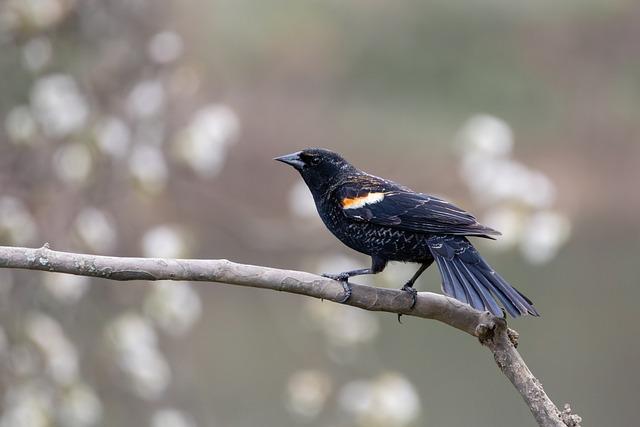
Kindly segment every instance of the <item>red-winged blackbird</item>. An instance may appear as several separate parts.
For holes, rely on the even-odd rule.
[[[396,261],[420,263],[420,267],[402,289],[412,294],[414,305],[416,292],[412,284],[435,260],[440,270],[443,293],[480,310],[487,310],[497,316],[503,316],[498,300],[512,317],[527,314],[539,316],[532,302],[509,284],[489,266],[465,236],[492,238],[500,232],[478,223],[475,217],[450,203],[433,196],[415,192],[408,188],[388,180],[371,175],[357,169],[335,152],[314,148],[275,158],[297,169],[312,193],[319,214],[327,228],[340,240],[352,249],[371,256],[371,267],[325,276],[342,282],[345,290],[345,301],[350,297],[349,276],[380,273],[389,261]]]

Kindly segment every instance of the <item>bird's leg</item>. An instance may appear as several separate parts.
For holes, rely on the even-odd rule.
[[[413,309],[416,303],[417,299],[417,290],[413,286],[415,282],[424,271],[433,263],[433,259],[429,261],[424,263],[423,263],[410,280],[405,283],[401,289],[403,291],[407,292],[411,295],[412,299],[412,303],[409,309]],[[401,318],[402,314],[398,314],[398,320],[401,324]]]
[[[376,274],[380,272],[385,268],[387,261],[383,259],[372,255],[372,264],[370,268],[366,268],[353,270],[336,274],[325,273],[321,276],[340,281],[343,287],[344,292],[344,296],[340,303],[346,302],[351,296],[352,291],[348,279],[354,276],[369,274]]]
[[[322,274],[322,276],[335,280],[343,282],[347,282],[349,278],[355,276],[369,274],[375,274],[371,268],[364,268],[362,269],[358,269],[344,272],[335,274],[327,273]]]

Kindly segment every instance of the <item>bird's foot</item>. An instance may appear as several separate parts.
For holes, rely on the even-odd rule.
[[[350,298],[352,294],[352,290],[351,286],[348,282],[349,275],[345,273],[333,274],[328,274],[326,273],[321,275],[323,276],[340,282],[343,288],[344,294],[343,298],[336,302],[341,303],[346,303]]]
[[[408,308],[413,309],[415,306],[417,301],[417,297],[418,291],[414,288],[413,288],[411,284],[405,284],[401,289],[401,290],[410,294],[412,299],[412,303],[410,307]]]
[[[323,276],[322,277],[330,278],[330,279],[342,282],[347,282],[350,276],[346,273],[341,273],[333,274],[329,273],[325,273],[321,275]]]
[[[401,289],[401,290],[410,294],[412,298],[412,302],[409,308],[410,310],[414,308],[416,304],[417,300],[417,290],[413,287],[411,283],[406,283]],[[401,319],[402,314],[398,313],[398,322],[402,324]]]
[[[342,299],[337,302],[342,303],[346,303],[350,298],[352,294],[352,290],[351,285],[347,282],[349,281],[341,281],[342,287],[343,287],[344,295]]]

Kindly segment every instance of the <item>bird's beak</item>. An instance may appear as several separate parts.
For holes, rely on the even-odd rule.
[[[282,162],[291,166],[300,171],[306,164],[300,158],[301,151],[293,153],[274,158],[274,160]]]

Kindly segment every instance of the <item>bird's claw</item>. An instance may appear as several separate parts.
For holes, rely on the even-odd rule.
[[[350,298],[352,294],[352,289],[347,280],[339,282],[342,284],[344,295],[342,299],[337,302],[341,303],[346,303]]]
[[[417,290],[410,285],[409,284],[405,284],[401,289],[402,291],[407,292],[411,295],[412,301],[412,303],[409,309],[413,309],[415,307],[417,300],[417,294],[418,294]]]
[[[407,283],[401,289],[402,291],[407,292],[411,295],[412,299],[412,303],[410,307],[409,308],[410,310],[414,308],[416,304],[417,300],[417,289],[413,288],[411,284]],[[398,315],[398,321],[401,325],[402,324],[401,319],[402,314],[398,312],[397,317]]]
[[[329,278],[340,282],[343,288],[344,294],[343,298],[336,302],[341,303],[346,303],[350,298],[352,294],[352,289],[348,281],[349,275],[345,273],[331,274],[326,273],[321,275],[324,277]]]

